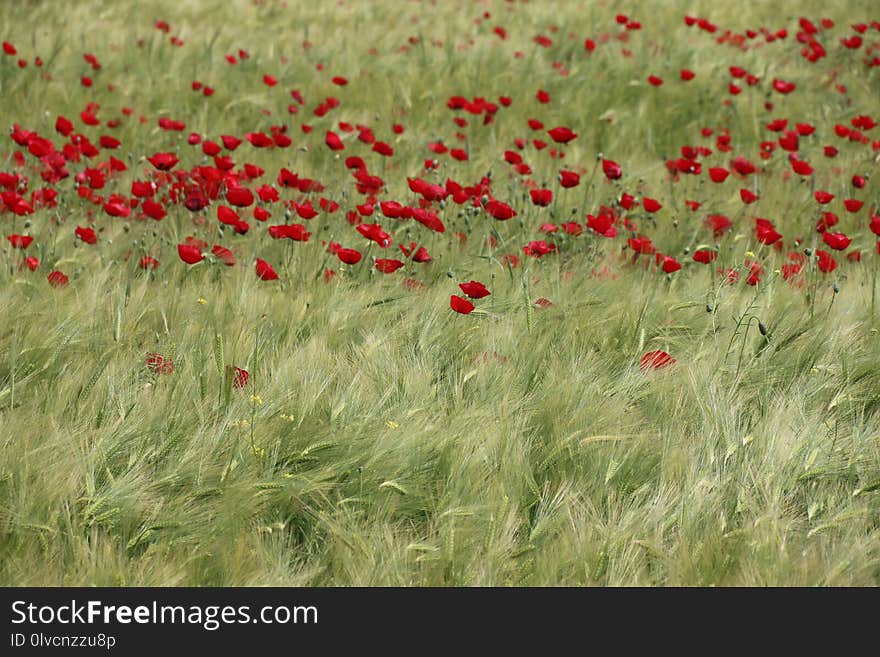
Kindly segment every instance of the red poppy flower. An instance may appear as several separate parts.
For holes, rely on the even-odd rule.
[[[601,213],[597,216],[588,214],[586,224],[588,228],[605,237],[612,238],[617,235],[617,230],[613,225],[614,217],[608,214]]]
[[[35,271],[39,266],[39,260],[34,257],[30,256],[25,258],[25,266],[27,266],[30,271]]]
[[[278,276],[273,267],[267,262],[257,257],[255,268],[256,274],[261,280],[266,281],[277,280]]]
[[[99,144],[101,148],[110,150],[115,149],[119,147],[121,143],[119,140],[112,137],[108,135],[103,135],[99,137]]]
[[[756,286],[761,280],[764,271],[762,266],[756,262],[748,262],[747,260],[746,264],[749,268],[749,272],[745,282],[751,286]]]
[[[242,368],[236,366],[228,365],[226,368],[227,377],[231,378],[233,388],[242,388],[248,385],[249,379],[249,372]]]
[[[335,132],[331,131],[326,131],[325,141],[326,145],[333,151],[340,151],[346,149],[340,138]]]
[[[413,219],[430,229],[436,232],[441,233],[445,232],[445,226],[435,213],[423,208],[418,207],[410,209],[410,213]]]
[[[785,150],[793,153],[799,149],[799,143],[798,134],[793,131],[789,131],[783,136],[779,138],[778,142],[781,148]],[[773,150],[769,146],[767,150]]]
[[[602,164],[603,172],[609,180],[616,180],[622,177],[622,169],[616,162],[609,160],[603,158]]]
[[[59,115],[56,120],[55,126],[55,130],[61,134],[61,135],[66,137],[70,135],[74,128],[73,124],[70,120],[63,116]]]
[[[456,295],[452,295],[450,298],[450,306],[453,311],[464,315],[471,313],[475,308],[474,304],[469,301],[468,300]]]
[[[757,170],[756,166],[746,158],[742,156],[737,156],[730,161],[730,165],[736,172],[742,176],[746,176],[755,173]]]
[[[248,188],[242,187],[230,187],[226,193],[226,200],[232,205],[238,207],[248,207],[254,203],[255,199],[253,194]]]
[[[376,141],[372,148],[373,151],[378,153],[383,156],[390,157],[394,155],[394,149],[390,145],[386,143],[381,141]]]
[[[223,144],[224,148],[230,151],[234,151],[242,142],[241,138],[231,135],[225,134],[220,136],[220,138]]]
[[[544,257],[543,256],[554,252],[558,249],[555,244],[549,243],[544,240],[538,240],[530,242],[522,248],[523,254],[536,258]]]
[[[52,287],[63,287],[67,285],[69,281],[69,279],[65,274],[58,270],[55,270],[47,276],[48,281]]]
[[[863,201],[855,199],[844,199],[844,205],[848,212],[853,213],[857,213],[864,205]]]
[[[304,242],[308,240],[312,233],[307,231],[304,225],[300,224],[288,224],[284,225],[277,225],[269,226],[268,231],[270,235],[273,239],[278,239],[287,238],[296,241],[300,241]]]
[[[97,236],[94,230],[90,227],[76,227],[75,232],[76,236],[85,243],[92,245],[96,244],[97,240]]]
[[[645,372],[654,369],[661,369],[673,365],[678,361],[668,353],[661,350],[646,352],[640,359],[640,369]]]
[[[222,262],[227,266],[234,266],[236,263],[236,259],[232,251],[227,248],[220,245],[214,245],[211,250],[212,255]]]
[[[717,251],[709,249],[705,249],[701,250],[694,251],[693,257],[694,261],[704,264],[708,264],[716,259],[717,259],[718,255]]]
[[[576,236],[580,235],[583,231],[583,227],[577,222],[572,221],[570,222],[563,222],[562,226],[567,234],[571,235]]]
[[[363,237],[377,243],[381,248],[385,248],[391,244],[391,236],[383,230],[379,224],[360,224],[355,228]]]
[[[541,207],[548,207],[552,201],[552,190],[546,189],[534,189],[530,191],[530,196],[534,205]]]
[[[726,168],[720,167],[711,167],[709,170],[709,174],[712,181],[716,183],[723,183],[730,174],[730,173]]]
[[[341,262],[351,265],[355,264],[361,260],[362,256],[360,252],[354,249],[344,248],[339,248],[334,251]]]
[[[228,225],[234,226],[241,220],[238,214],[230,208],[220,204],[217,208],[217,215],[219,222]]]
[[[805,123],[799,123],[795,125],[797,131],[800,136],[809,136],[815,132],[815,126]]]
[[[554,142],[559,143],[566,144],[573,140],[577,137],[577,134],[567,127],[563,126],[559,126],[547,131]]]
[[[681,269],[682,265],[674,258],[670,256],[664,256],[662,263],[662,269],[666,274],[672,273]]]
[[[487,213],[497,220],[508,220],[517,215],[515,210],[505,203],[496,199],[492,199],[485,206]]]
[[[164,152],[162,153],[157,153],[147,159],[155,168],[161,171],[167,171],[173,168],[180,160],[172,153]]]
[[[306,201],[304,204],[294,203],[294,208],[298,216],[303,219],[311,219],[317,216],[318,214],[317,210],[312,205],[310,201]]]
[[[31,244],[33,240],[33,236],[26,236],[15,234],[6,236],[13,248],[25,249]]]
[[[479,299],[490,295],[492,293],[482,283],[472,280],[470,282],[459,284],[460,288],[465,295],[472,299]]]
[[[432,258],[426,249],[422,245],[416,250],[417,242],[412,242],[409,247],[405,246],[403,243],[398,246],[405,256],[410,257],[414,262],[421,263],[427,263],[432,262]]]
[[[656,249],[649,238],[645,237],[640,237],[636,238],[629,238],[627,241],[629,247],[638,254],[647,255],[655,253]]]
[[[139,262],[140,268],[145,269],[156,269],[160,263],[155,258],[148,256],[143,256]]]
[[[162,355],[158,353],[149,353],[146,355],[145,364],[147,369],[154,373],[158,374],[169,375],[174,373],[174,364],[172,360],[166,358]]]
[[[816,190],[814,193],[814,197],[817,202],[824,205],[830,202],[834,197],[834,195],[826,191],[820,190]]]
[[[835,250],[845,250],[851,242],[851,239],[843,233],[832,233],[827,231],[823,233],[823,242],[831,248]]]
[[[662,208],[662,205],[655,199],[647,197],[644,197],[642,203],[645,210],[650,213],[654,213],[658,211]]]
[[[778,79],[774,79],[772,83],[773,89],[782,94],[787,94],[793,91],[797,86],[793,83],[789,82],[776,78]]]
[[[178,244],[177,248],[178,250],[178,254],[181,260],[188,264],[195,264],[205,259],[200,248],[189,244]]]
[[[377,258],[375,261],[375,268],[382,273],[389,274],[394,272],[405,265],[401,260],[393,259]]]
[[[740,194],[741,200],[746,204],[750,204],[758,200],[760,197],[749,190],[745,189],[741,189]]]
[[[718,237],[723,236],[726,231],[732,226],[731,220],[727,217],[723,215],[709,215],[706,220],[706,226],[713,231],[714,236]]]
[[[839,221],[839,217],[835,213],[829,212],[824,212],[821,218],[817,221],[816,228],[817,232],[823,232],[837,224]]]
[[[764,244],[771,245],[782,239],[782,235],[776,231],[772,222],[762,218],[755,218],[756,228],[756,236],[758,240]]]
[[[837,263],[831,254],[823,250],[817,250],[817,265],[819,270],[824,273],[830,273],[837,267]]]
[[[561,170],[559,173],[559,179],[560,185],[564,188],[572,188],[580,184],[580,178],[579,174],[573,171],[565,170]]]

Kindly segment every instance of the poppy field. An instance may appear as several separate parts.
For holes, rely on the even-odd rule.
[[[0,227],[0,583],[7,585],[391,585],[876,585],[880,579],[880,12],[874,2],[437,2],[250,0],[151,3],[35,0],[6,5],[0,27]]]

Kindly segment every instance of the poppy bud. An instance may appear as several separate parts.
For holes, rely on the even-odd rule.
[[[805,248],[803,252],[805,255],[809,257],[812,256],[812,249],[808,248]]]
[[[839,293],[840,289],[838,284],[834,282],[833,287],[833,291],[835,294]]]
[[[760,332],[762,336],[766,336],[768,332],[766,325],[761,321],[759,321],[758,326]]]
[[[713,306],[710,304],[706,304],[706,312],[709,313],[713,312]]]

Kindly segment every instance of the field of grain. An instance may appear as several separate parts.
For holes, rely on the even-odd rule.
[[[0,309],[0,585],[600,586],[876,585],[880,579],[880,314],[879,303],[880,13],[873,2],[364,2],[31,0],[3,7],[0,64]]]

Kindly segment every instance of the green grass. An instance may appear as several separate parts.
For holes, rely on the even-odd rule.
[[[28,220],[0,214],[4,234],[30,231],[43,264],[35,274],[15,267],[20,254],[3,244],[0,303],[0,584],[30,585],[877,585],[880,577],[880,320],[875,304],[878,261],[865,213],[840,219],[864,257],[825,276],[809,262],[803,290],[778,275],[785,255],[755,242],[751,216],[770,217],[782,234],[821,249],[810,183],[780,182],[786,156],[777,150],[760,179],[761,201],[742,214],[735,181],[716,187],[703,176],[670,185],[662,162],[685,144],[705,144],[699,128],[729,126],[736,150],[707,158],[703,169],[741,153],[756,161],[765,122],[778,116],[815,123],[822,136],[801,150],[817,169],[815,186],[846,198],[851,174],[873,171],[875,151],[839,143],[832,126],[876,109],[878,73],[828,41],[829,59],[812,66],[799,57],[797,44],[738,52],[682,25],[683,13],[705,14],[723,28],[788,27],[793,42],[797,15],[834,17],[840,28],[871,15],[872,3],[715,9],[712,3],[652,3],[631,13],[645,25],[630,41],[585,55],[582,39],[616,29],[612,9],[593,3],[492,4],[492,19],[476,26],[483,5],[370,3],[281,8],[277,3],[157,3],[159,10],[86,0],[70,5],[35,1],[8,8],[0,33],[30,58],[41,53],[54,80],[37,83],[32,63],[22,72],[8,56],[0,61],[1,118],[54,139],[57,113],[73,119],[95,98],[103,121],[130,105],[136,112],[116,132],[128,170],[101,191],[127,194],[155,151],[179,149],[182,169],[196,164],[202,152],[156,127],[157,116],[170,116],[211,137],[290,124],[293,149],[262,152],[244,144],[231,156],[263,166],[270,184],[281,166],[321,180],[343,209],[312,221],[310,242],[278,244],[254,221],[249,235],[222,237],[238,254],[239,266],[183,265],[174,251],[182,237],[216,230],[212,207],[207,228],[193,227],[190,212],[176,205],[160,225],[98,216],[99,245],[74,245],[73,227],[87,224],[86,207],[66,179],[57,214],[41,209]],[[424,176],[425,143],[440,137],[455,144],[449,96],[513,97],[491,126],[468,126],[471,162],[443,161],[435,180],[473,184],[491,169],[496,193],[521,213],[507,223],[462,214],[452,202],[441,213],[445,235],[379,217],[400,243],[421,240],[436,260],[385,276],[369,269],[370,256],[382,256],[345,222],[343,213],[361,201],[346,170],[323,145],[323,133],[341,120],[367,123],[397,151],[387,162],[350,140],[342,157],[360,153],[389,186],[387,197],[412,202],[405,176]],[[665,205],[655,222],[636,219],[658,246],[686,265],[670,277],[632,265],[622,238],[558,238],[563,253],[504,267],[498,255],[521,250],[544,221],[578,220],[640,183]],[[589,169],[580,187],[560,193],[553,180],[560,163],[530,149],[525,157],[558,199],[546,210],[531,206],[500,155],[520,136],[533,138],[524,121],[532,116],[579,132],[563,163]],[[713,240],[700,221],[710,211],[737,218],[735,230],[721,241],[718,266],[740,268],[751,249],[766,269],[759,286],[728,285],[684,251]],[[728,65],[800,84],[767,113],[762,92],[747,90],[724,108]],[[448,296],[473,277],[493,291],[469,317],[451,312]],[[599,152],[623,164],[621,188],[592,176]],[[642,353],[663,348],[677,359],[675,366],[644,374],[638,367]],[[321,240],[364,250],[362,264],[340,268]],[[819,83],[833,66],[850,89],[853,107]],[[157,377],[143,366],[152,351],[174,359],[175,373]],[[255,255],[275,263],[281,282],[261,282],[252,272]],[[224,375],[226,364],[249,370],[249,386],[233,390]],[[187,44],[177,49],[152,24],[163,17]],[[155,274],[140,273],[136,257],[147,250],[162,261]],[[70,274],[70,286],[54,290],[44,278],[53,267]],[[342,106],[320,119],[310,109],[329,94]],[[286,114],[295,87],[308,97],[298,116]],[[218,89],[209,100],[189,89],[194,78]],[[3,141],[0,170],[11,171],[13,141]],[[687,65],[698,73],[690,87],[678,83],[677,72]],[[240,47],[252,56],[233,67],[222,58]],[[820,156],[824,143],[838,144],[842,154],[831,162]],[[104,68],[92,73],[81,53],[97,53]],[[404,55],[394,51],[413,34],[424,39]],[[554,102],[540,107],[533,99],[538,87],[550,92]],[[530,42],[539,32],[555,38],[547,51]],[[705,201],[700,214],[685,210],[686,197]],[[649,72],[666,78],[660,90],[644,83]],[[877,203],[876,180],[858,197]],[[507,42],[490,35],[496,23],[509,29]],[[423,290],[406,290],[404,276],[424,282]],[[272,90],[259,81],[266,72],[281,80]],[[347,75],[348,87],[332,86],[331,75]],[[325,266],[339,272],[331,284],[321,279]],[[94,75],[95,88],[79,86],[81,74]],[[562,61],[571,75],[558,76],[551,62]],[[463,248],[449,234],[455,230],[469,235]],[[544,310],[531,303],[541,296],[554,302]],[[593,275],[607,265],[615,278]]]

